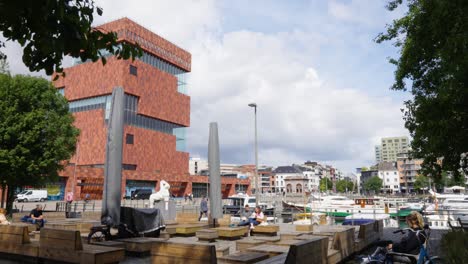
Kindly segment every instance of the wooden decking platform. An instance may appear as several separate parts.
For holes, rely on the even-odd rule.
[[[51,260],[58,262],[65,261],[75,263],[117,263],[125,258],[125,253],[145,253],[141,255],[151,258],[151,263],[181,263],[185,264],[194,263],[261,263],[265,264],[294,263],[315,263],[322,264],[337,263],[349,257],[354,253],[378,239],[382,231],[381,223],[374,223],[358,226],[311,226],[311,231],[297,232],[295,226],[283,224],[279,225],[275,236],[257,236],[245,237],[248,227],[221,227],[208,229],[206,223],[191,223],[167,225],[177,234],[177,228],[182,228],[181,233],[187,237],[157,238],[149,238],[143,237],[101,242],[88,245],[81,242],[80,228],[77,222],[53,221],[49,228],[42,229],[40,233],[30,233],[27,225],[13,225],[4,227],[0,226],[0,253],[11,254],[38,261]],[[198,237],[214,238],[216,242],[200,243],[194,235],[199,230]],[[140,254],[130,254],[127,256],[140,257]],[[215,239],[216,236],[229,239]],[[231,238],[241,238],[230,242]],[[93,222],[88,220],[85,225]]]

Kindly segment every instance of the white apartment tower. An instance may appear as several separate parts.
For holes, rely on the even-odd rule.
[[[376,145],[375,148],[375,158],[376,164],[380,164],[378,163],[382,162],[382,152],[381,145]]]

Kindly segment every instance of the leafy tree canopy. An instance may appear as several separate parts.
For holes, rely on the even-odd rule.
[[[364,181],[364,186],[363,186],[366,191],[374,191],[375,193],[379,192],[383,185],[383,181],[378,176],[374,176],[370,178],[365,182]]]
[[[422,190],[429,187],[429,181],[428,177],[427,177],[423,175],[418,175],[414,183],[414,189],[418,190]]]
[[[72,125],[74,117],[69,113],[66,99],[56,91],[52,84],[45,79],[27,76],[0,74],[0,181],[8,186],[7,209],[10,213],[15,188],[21,186],[39,186],[49,181],[56,180],[57,172],[63,168],[63,161],[69,159],[75,151],[75,145],[79,131]]]
[[[354,186],[354,183],[350,181],[346,180],[338,180],[336,184],[336,188],[338,192],[343,192],[352,191]]]
[[[30,1],[10,1],[0,0],[0,30],[6,39],[18,42],[23,48],[23,61],[30,71],[37,71],[44,70],[50,76],[54,71],[62,72],[62,60],[65,54],[85,61],[89,59],[95,61],[102,58],[104,63],[103,51],[109,52],[120,58],[126,59],[141,55],[141,50],[125,43],[117,46],[117,34],[113,32],[103,32],[92,28],[95,12],[100,16],[103,12],[101,8],[96,7],[93,0],[68,0],[60,1],[54,0]],[[0,58],[4,58],[5,54],[0,51]],[[0,48],[5,44],[0,42]]]
[[[369,168],[364,166],[364,167],[361,168],[361,171],[368,171],[369,169]]]
[[[468,1],[416,0],[406,0],[408,10],[403,17],[395,20],[387,28],[387,32],[377,35],[376,42],[392,41],[396,47],[400,49],[400,57],[389,61],[396,65],[395,82],[392,87],[396,90],[411,91],[413,98],[405,103],[406,107],[404,113],[405,125],[413,138],[412,144],[413,156],[424,159],[423,168],[424,174],[440,178],[442,170],[453,171],[455,178],[460,178],[461,154],[468,152],[468,30]],[[391,0],[387,7],[391,12],[403,4],[403,0]],[[468,163],[463,163],[466,170]]]
[[[329,178],[323,177],[325,178],[320,179],[320,191],[324,192],[332,189],[333,185],[333,183]]]

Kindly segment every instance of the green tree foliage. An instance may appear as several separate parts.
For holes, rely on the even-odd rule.
[[[333,183],[329,178],[323,177],[325,178],[320,179],[320,191],[324,192],[332,189],[333,185]]]
[[[428,177],[427,177],[423,175],[418,175],[414,183],[414,189],[419,190],[423,190],[425,188],[429,188],[429,181]]]
[[[361,171],[367,171],[370,169],[368,168],[364,166],[364,167],[361,168]]]
[[[23,48],[23,61],[30,71],[37,71],[44,70],[49,75],[55,71],[62,72],[61,64],[64,55],[68,55],[85,61],[89,59],[95,61],[101,58],[105,62],[102,52],[106,51],[125,59],[141,55],[141,49],[125,44],[117,46],[117,34],[113,32],[105,32],[92,29],[95,12],[100,16],[103,12],[101,8],[95,7],[94,0],[69,0],[59,1],[55,0],[29,1],[2,1],[0,3],[0,30],[6,39],[18,42]],[[0,51],[0,58],[5,57]],[[5,44],[0,42],[0,48]]]
[[[455,178],[455,177],[449,175],[449,173],[445,171],[444,170],[441,174],[441,177],[436,179],[435,182],[435,187],[440,190],[443,190],[444,187],[459,186],[464,186],[465,184],[464,179],[465,181],[464,177]]]
[[[468,258],[468,232],[459,231],[453,232],[455,231],[451,231],[445,234],[444,234],[442,238],[440,243],[441,249],[440,251],[443,257],[444,263],[456,264],[461,263],[465,263]]]
[[[346,180],[340,180],[336,182],[336,191],[344,193],[342,192],[352,191],[354,186],[354,183],[350,181]]]
[[[412,148],[414,157],[424,158],[423,169],[424,174],[440,178],[442,170],[453,171],[456,178],[460,178],[460,155],[467,151],[468,141],[468,25],[468,1],[416,0],[406,0],[408,10],[403,17],[395,20],[387,28],[387,32],[377,35],[376,42],[392,41],[396,47],[400,49],[400,57],[389,61],[396,65],[394,90],[410,90],[414,98],[405,102],[406,108],[404,112],[405,125],[413,137]],[[403,0],[391,0],[387,6],[391,12],[403,4]],[[438,162],[439,157],[443,157],[443,163]]]
[[[376,193],[378,193],[382,187],[383,185],[383,181],[377,176],[373,176],[366,181],[363,186],[365,191],[373,191]]]
[[[58,171],[63,168],[63,161],[69,159],[75,151],[75,145],[79,131],[73,125],[73,116],[69,113],[67,100],[55,90],[52,84],[45,79],[27,76],[12,76],[0,73],[0,181],[8,186],[7,201],[7,209],[10,213],[16,187],[28,185],[33,186],[41,186],[47,182],[57,180]]]

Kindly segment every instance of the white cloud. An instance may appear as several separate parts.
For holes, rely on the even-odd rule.
[[[337,86],[334,81],[344,77],[334,72],[323,74],[317,70],[324,59],[321,50],[322,46],[337,40],[332,35],[321,35],[310,29],[293,28],[286,32],[267,33],[239,30],[222,32],[222,17],[216,1],[136,1],[96,1],[104,10],[104,17],[96,19],[98,24],[126,16],[192,53],[192,71],[189,81],[189,92],[192,102],[191,126],[188,131],[188,144],[191,154],[206,156],[209,122],[218,121],[222,161],[228,163],[253,163],[253,110],[246,105],[251,102],[257,102],[258,109],[259,163],[271,165],[298,163],[308,160],[328,161],[350,172],[356,167],[373,162],[373,147],[381,136],[408,134],[404,131],[400,110],[401,104],[388,97],[371,97],[366,91],[366,80],[362,80],[362,87]],[[348,7],[333,0],[329,6],[329,13],[337,19],[352,21],[357,11],[354,6]]]

